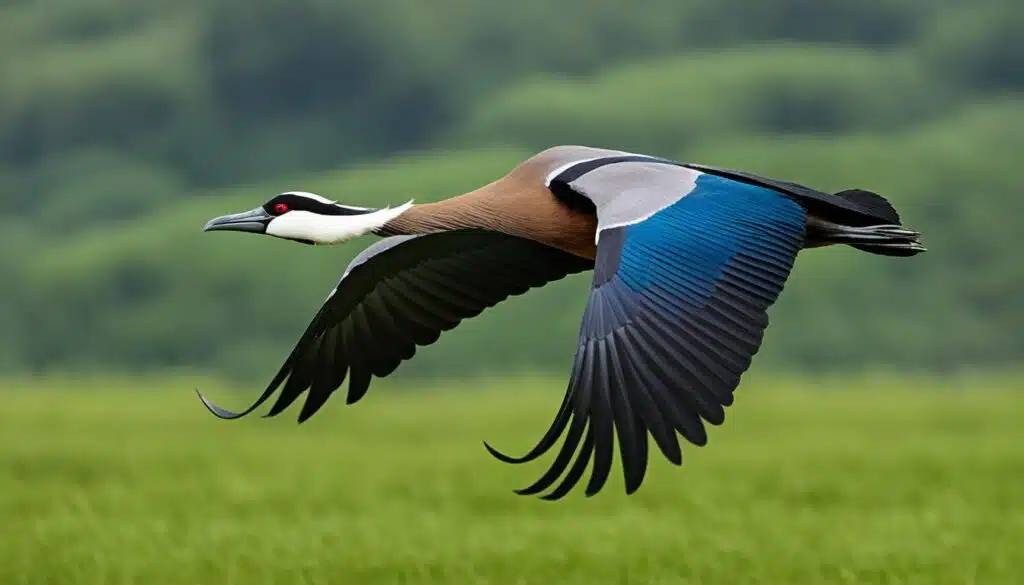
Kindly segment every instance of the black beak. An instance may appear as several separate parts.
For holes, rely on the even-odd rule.
[[[267,225],[272,218],[261,206],[257,208],[246,212],[221,216],[211,220],[204,226],[203,231],[236,231],[256,233],[262,234],[266,232]]]

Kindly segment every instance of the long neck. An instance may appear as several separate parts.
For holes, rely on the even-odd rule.
[[[595,253],[594,238],[596,227],[596,216],[572,210],[557,200],[543,184],[522,172],[513,171],[504,177],[474,191],[434,203],[414,205],[396,218],[386,223],[377,233],[384,235],[405,235],[473,228],[485,229],[534,240],[586,258],[593,258]]]

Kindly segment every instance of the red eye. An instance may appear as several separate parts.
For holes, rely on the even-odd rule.
[[[273,208],[275,213],[279,215],[286,213],[289,209],[288,205],[284,203],[276,203]]]

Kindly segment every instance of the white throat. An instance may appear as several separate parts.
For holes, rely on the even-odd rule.
[[[410,201],[396,208],[385,208],[369,213],[353,215],[323,215],[301,210],[290,211],[270,221],[266,229],[266,234],[280,238],[309,241],[320,245],[338,244],[380,229],[387,223],[399,216],[411,207],[414,202]]]

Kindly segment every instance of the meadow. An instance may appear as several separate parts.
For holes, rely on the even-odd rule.
[[[196,384],[227,408],[246,404],[260,389],[232,392],[227,386],[185,377],[118,379],[13,380],[0,385],[0,581],[6,585],[89,584],[208,585],[434,583],[481,583],[557,585],[700,583],[704,585],[854,583],[951,585],[1011,583],[1024,573],[1024,396],[1020,377],[939,379],[888,376],[797,381],[752,373],[747,376],[723,427],[712,429],[708,447],[686,449],[681,469],[657,461],[637,496],[625,497],[619,475],[594,499],[575,493],[557,504],[515,495],[510,490],[530,484],[545,463],[515,467],[492,460],[480,443],[484,439],[514,455],[533,445],[557,408],[563,382],[556,378],[411,382],[402,379],[377,382],[362,403],[348,408],[337,397],[314,419],[298,427],[292,417],[219,422],[205,412],[191,391]]]

